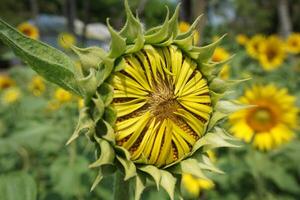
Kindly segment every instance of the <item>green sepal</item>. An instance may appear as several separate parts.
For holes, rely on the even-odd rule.
[[[214,66],[215,71],[214,69],[213,74],[216,75],[220,73],[223,67],[227,66],[225,65],[231,62],[235,56],[235,54],[234,54],[232,55],[227,59],[220,62],[213,62]]]
[[[145,39],[142,32],[138,33],[138,34],[134,42],[134,45],[128,45],[127,50],[124,52],[127,54],[134,53],[139,51],[144,47]]]
[[[106,107],[104,112],[103,119],[112,126],[114,126],[117,118],[117,113],[115,108],[111,106],[107,106],[109,107]]]
[[[247,81],[251,79],[252,78],[248,78],[239,80],[225,80],[218,78],[214,78],[210,83],[209,85],[210,89],[218,93],[223,93],[230,88],[245,81]]]
[[[202,162],[199,162],[199,165],[201,169],[206,170],[217,173],[222,174],[224,174],[224,172],[218,168],[213,164],[209,158],[209,157],[206,156],[201,153],[202,155],[201,154],[202,159],[200,158],[198,158],[202,160]]]
[[[256,107],[255,105],[248,105],[242,104],[238,102],[229,101],[221,100],[216,104],[216,109],[221,112],[226,114],[230,114],[244,109]]]
[[[95,122],[96,122],[101,119],[104,113],[105,106],[103,101],[97,93],[96,92],[96,96],[92,98],[93,104],[94,104],[93,115],[92,115]]]
[[[96,73],[96,69],[92,68],[90,68],[89,71],[89,75],[83,78],[78,79],[78,82],[82,91],[84,94],[85,98],[89,100],[95,93],[99,84],[99,80],[100,80]],[[100,75],[98,72],[98,76]]]
[[[88,72],[90,68],[94,68],[97,69],[102,61],[103,59],[101,58],[107,57],[107,53],[101,48],[97,47],[79,48],[74,46],[73,45],[71,49],[78,55],[81,63],[81,65],[84,71]]]
[[[138,173],[135,178],[135,190],[134,199],[136,200],[140,200],[141,198],[141,196],[146,186],[146,179],[140,175]]]
[[[216,48],[225,36],[224,34],[222,37],[221,37],[216,41],[206,46],[202,47],[193,47],[189,53],[190,56],[197,61],[197,62],[200,66],[202,63],[206,63],[212,56]]]
[[[219,121],[229,116],[228,115],[228,114],[217,111],[214,111],[212,114],[212,115],[208,123],[208,129],[207,129],[208,131],[212,129]]]
[[[120,56],[125,53],[126,49],[126,39],[122,37],[119,33],[112,28],[109,22],[109,19],[107,19],[107,26],[111,36],[111,43],[110,45],[111,49],[109,53],[109,57],[114,58],[116,58]]]
[[[146,173],[151,176],[154,181],[156,185],[157,189],[159,189],[160,182],[161,178],[160,171],[157,167],[150,165],[145,165],[141,167],[139,167],[139,171],[140,170]]]
[[[100,148],[100,153],[97,160],[93,163],[89,165],[89,168],[93,168],[98,167],[105,165],[113,165],[114,163],[115,156],[115,152],[113,148],[109,142],[103,139],[97,138],[96,139],[96,140]]]
[[[158,29],[152,29],[154,30],[145,35],[145,43],[148,44],[156,44],[161,43],[167,39],[169,34],[168,29],[169,31],[169,10],[167,7],[167,14],[164,23],[160,26],[156,28]]]
[[[176,37],[175,42],[178,41],[183,40],[187,38],[190,38],[193,33],[196,29],[200,21],[203,16],[203,14],[201,15],[199,15],[190,27],[188,31],[186,32],[181,33]]]
[[[203,63],[200,65],[198,65],[199,71],[201,71],[201,72],[206,78],[209,82],[215,78],[216,77],[213,72],[216,70],[215,65],[216,64],[207,63]]]
[[[102,169],[100,168],[98,172],[98,174],[95,179],[90,190],[91,191],[93,191],[98,184],[102,181],[103,177]]]
[[[225,95],[225,93],[217,93],[211,90],[209,92],[211,100],[212,106],[215,107],[215,106],[219,100],[223,98]]]
[[[161,177],[160,184],[165,190],[169,196],[171,200],[175,199],[174,198],[174,191],[176,183],[176,178],[169,172],[165,170],[160,170]]]
[[[187,51],[191,50],[192,46],[193,46],[193,42],[196,29],[197,25],[199,24],[200,20],[203,15],[201,15],[197,17],[197,18],[194,22],[190,27],[188,31],[184,33],[179,34],[174,41],[175,44],[185,51]]]
[[[84,133],[85,134],[91,137],[91,136],[95,134],[95,125],[94,121],[90,118],[90,116],[88,112],[88,108],[84,108],[80,110],[78,122],[76,128],[74,132],[67,142],[66,145],[70,144],[72,141],[79,137],[79,135]]]
[[[124,58],[118,58],[120,59],[116,60],[114,70],[114,72],[118,72],[124,70],[125,66],[126,66],[126,62]]]
[[[135,176],[137,176],[136,167],[134,163],[132,161],[125,158],[125,159],[117,155],[116,157],[119,162],[122,166],[123,167],[125,176],[124,177],[124,181],[126,181],[131,178]]]
[[[125,160],[130,160],[131,156],[129,151],[123,147],[121,146],[115,146],[114,149],[115,147],[115,151],[116,151],[118,156],[127,159]]]
[[[104,82],[104,83],[100,85],[101,86],[97,88],[97,92],[101,98],[104,104],[104,106],[109,106],[111,103],[113,99],[113,87],[109,84]]]
[[[171,168],[172,172],[179,174],[190,174],[198,178],[208,179],[207,178],[204,174],[203,174],[199,164],[197,160],[193,158],[190,158],[183,160],[178,164],[174,166]]]
[[[126,15],[126,22],[120,33],[121,36],[127,39],[127,41],[126,39],[127,44],[133,44],[139,33],[143,33],[141,24],[138,19],[133,16],[135,15],[133,15],[127,0],[125,0],[124,3]]]
[[[196,142],[192,150],[193,155],[196,151],[200,150],[200,147],[203,147],[203,151],[205,152],[212,149],[222,147],[239,147],[239,145],[236,145],[229,142],[230,141],[237,140],[225,132],[224,131],[223,129],[215,127],[215,129],[211,132],[209,132],[199,140]]]
[[[14,51],[21,59],[29,64],[36,72],[47,80],[56,84],[68,91],[80,96],[83,97],[82,92],[78,86],[75,74],[75,67],[72,60],[66,55],[62,52],[41,42],[27,37],[20,33],[15,29],[0,19],[0,39]]]
[[[179,3],[176,8],[172,17],[170,18],[169,23],[169,35],[168,33],[169,37],[171,37],[176,38],[178,34],[179,29],[178,28],[178,22],[179,12],[180,6],[181,4]]]
[[[113,144],[115,144],[115,137],[114,130],[110,124],[104,120],[102,119],[100,119],[96,124],[96,134],[97,134],[99,138],[103,138],[107,140]]]

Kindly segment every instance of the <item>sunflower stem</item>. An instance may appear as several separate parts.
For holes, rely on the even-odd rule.
[[[117,171],[115,175],[114,188],[114,200],[121,200],[119,199],[128,200],[129,198],[129,183],[125,181],[124,180],[124,175],[119,171]]]

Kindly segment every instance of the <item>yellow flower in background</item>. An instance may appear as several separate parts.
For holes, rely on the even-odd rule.
[[[180,22],[179,23],[179,31],[182,33],[187,32],[190,28],[190,24],[186,22],[182,21]],[[196,31],[194,32],[194,36],[193,40],[194,44],[199,44],[200,40],[200,35],[198,31]]]
[[[58,45],[64,49],[68,50],[69,48],[70,50],[71,46],[76,45],[77,41],[75,36],[73,34],[64,32],[64,33],[59,34],[58,39]]]
[[[45,91],[46,87],[43,78],[39,76],[35,76],[35,78],[34,76],[28,86],[29,91],[31,91],[35,96],[39,96]]]
[[[8,76],[6,75],[0,75],[0,91],[4,89],[6,89],[15,85],[15,81]]]
[[[209,190],[213,188],[214,187],[214,183],[210,180],[206,179],[203,179],[197,178],[190,174],[183,174],[182,177],[182,183],[183,187],[187,190],[188,193],[194,197],[198,197],[200,194],[202,190]]]
[[[217,47],[215,50],[213,55],[211,59],[214,62],[219,62],[226,61],[230,56],[229,52],[225,49],[221,47]],[[229,78],[230,68],[228,64],[225,64],[222,68],[221,72],[220,73],[220,77],[224,80]]]
[[[49,111],[54,111],[59,109],[60,107],[60,103],[56,101],[50,101],[47,106],[46,110]]]
[[[61,88],[58,88],[55,92],[54,96],[57,101],[61,103],[63,103],[70,102],[72,99],[72,94],[65,90]]]
[[[259,46],[265,41],[265,37],[262,35],[256,35],[254,36],[249,40],[248,41],[246,44],[246,50],[250,57],[251,56],[253,58],[258,58],[259,52]]]
[[[21,96],[21,91],[17,88],[10,88],[6,90],[5,91],[2,96],[2,102],[5,104],[11,104],[17,101]]]
[[[242,34],[238,34],[236,37],[236,42],[241,45],[246,45],[249,40],[249,39],[246,35]]]
[[[278,37],[276,36],[269,36],[259,47],[259,54],[258,58],[260,63],[263,68],[263,69],[268,71],[276,69],[281,66],[284,61],[284,59],[286,55],[286,53],[283,41]]]
[[[80,109],[84,107],[84,99],[80,98],[78,101],[78,108]]]
[[[286,89],[280,89],[271,84],[266,86],[256,85],[250,89],[246,90],[244,96],[240,97],[240,102],[247,105],[255,105],[251,108],[242,110],[231,115],[229,119],[232,126],[231,130],[234,135],[248,143],[252,141],[254,146],[260,150],[269,150],[275,148],[284,143],[292,139],[294,135],[293,129],[297,127],[297,117],[298,109],[294,106],[296,98],[293,96],[289,95]]]
[[[292,33],[292,35],[291,33],[287,39],[286,44],[286,48],[289,53],[298,54],[300,53],[300,33]]]
[[[27,22],[25,22],[18,25],[17,29],[22,33],[27,36],[33,39],[39,39],[39,29],[35,26],[34,25]]]

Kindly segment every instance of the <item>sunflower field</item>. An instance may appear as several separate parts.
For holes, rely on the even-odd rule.
[[[194,200],[300,200],[300,2],[296,0],[275,0],[271,1],[257,0],[104,0],[85,1],[77,0],[52,1],[44,0],[2,0],[0,6],[0,200],[153,200],[157,199]]]

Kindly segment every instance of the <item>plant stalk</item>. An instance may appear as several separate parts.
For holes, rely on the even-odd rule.
[[[116,171],[114,183],[114,200],[129,200],[129,183],[125,181],[124,182],[124,177],[122,173],[120,171]]]

